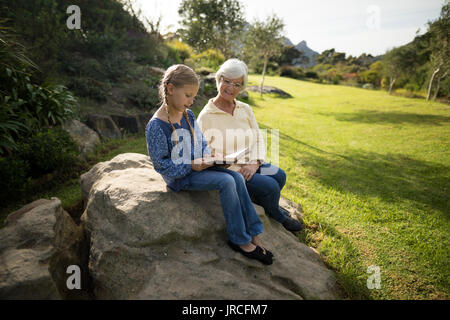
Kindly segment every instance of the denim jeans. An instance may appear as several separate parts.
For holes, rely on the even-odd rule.
[[[219,190],[222,209],[225,217],[227,233],[230,241],[238,245],[245,245],[251,242],[252,238],[264,232],[263,225],[257,214],[246,188],[245,180],[241,174],[224,168],[216,167],[211,167],[202,171],[193,171],[189,176],[189,184],[182,190]]]
[[[267,215],[268,215],[282,224],[287,218],[287,216],[284,212],[280,210],[279,205],[280,193],[286,182],[286,175],[284,171],[276,166],[268,163],[263,163],[250,180],[246,182],[248,192],[253,202],[263,207]],[[261,174],[261,169],[264,168],[268,171],[269,175]]]

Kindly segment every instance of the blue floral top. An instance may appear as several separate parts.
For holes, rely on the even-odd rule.
[[[170,189],[177,192],[188,185],[189,181],[188,177],[192,171],[190,163],[193,159],[200,158],[211,153],[209,148],[192,111],[188,109],[187,111],[189,120],[194,130],[196,140],[194,146],[194,141],[188,124],[184,116],[181,118],[181,126],[176,123],[173,124],[176,129],[176,135],[178,138],[178,143],[176,146],[172,141],[172,128],[170,124],[158,118],[152,118],[146,126],[145,131],[148,153],[155,170],[160,173]]]

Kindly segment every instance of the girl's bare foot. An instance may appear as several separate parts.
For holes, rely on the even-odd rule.
[[[251,242],[245,245],[241,245],[240,248],[246,252],[253,252],[251,251],[255,250],[256,246]]]
[[[252,237],[252,239],[251,243],[252,243],[256,246],[262,247],[261,248],[263,251],[265,255],[266,253],[266,251],[264,247],[262,246],[261,241],[259,237],[260,236],[256,236]]]

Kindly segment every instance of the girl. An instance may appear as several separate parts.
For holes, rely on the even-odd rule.
[[[199,78],[192,69],[184,65],[174,65],[167,69],[160,83],[159,90],[162,105],[150,120],[145,129],[148,153],[156,171],[161,174],[170,189],[176,192],[183,190],[219,190],[222,208],[225,216],[227,233],[229,237],[228,245],[234,250],[249,258],[258,260],[267,265],[272,264],[272,255],[270,251],[263,248],[259,236],[263,231],[263,226],[248,195],[244,179],[240,173],[234,172],[223,167],[213,166],[211,162],[210,150],[203,136],[192,111],[188,109],[192,104],[199,88]]]

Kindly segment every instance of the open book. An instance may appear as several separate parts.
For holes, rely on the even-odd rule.
[[[215,156],[208,159],[207,160],[206,162],[210,164],[231,164],[235,163],[243,156],[248,152],[249,148],[247,147],[243,149],[231,154],[229,154],[225,156],[219,157]]]

